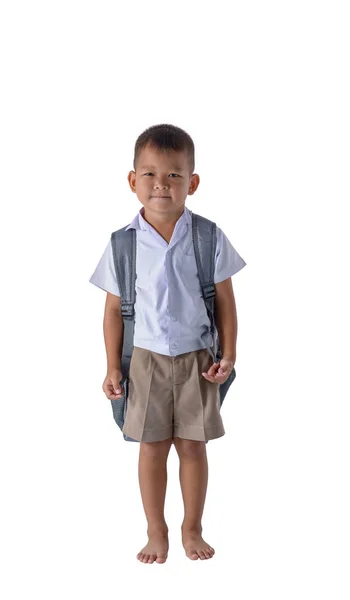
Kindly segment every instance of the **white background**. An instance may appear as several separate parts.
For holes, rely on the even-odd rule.
[[[1,583],[3,599],[57,599],[172,598],[228,596],[240,600],[349,599],[349,243],[349,60],[349,22],[346,2],[270,2],[131,2],[17,2],[2,2],[0,15],[1,73],[1,387]],[[164,122],[185,128],[194,139],[200,186],[186,206],[217,222],[248,265],[232,278],[238,311],[237,377],[221,409],[227,435],[208,443],[209,480],[202,535],[217,551],[213,559],[193,562],[186,557],[179,537],[183,510],[175,448],[169,456],[166,513],[170,534],[170,552],[165,565],[139,563],[135,556],[146,542],[146,527],[137,478],[138,444],[124,441],[102,389],[106,366],[102,327],[105,293],[88,282],[113,230],[128,224],[142,206],[127,184],[136,138],[148,126]]]

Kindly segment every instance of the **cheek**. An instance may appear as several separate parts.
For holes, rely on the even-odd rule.
[[[185,190],[187,191],[188,190],[188,186],[183,180],[179,180],[175,182],[174,182],[172,186],[175,190],[178,190],[182,192]]]
[[[143,178],[145,179],[140,179],[138,185],[139,185],[139,189],[144,190],[150,189],[152,185],[152,182],[150,178]]]

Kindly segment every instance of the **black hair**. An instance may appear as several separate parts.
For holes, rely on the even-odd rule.
[[[133,164],[134,170],[136,170],[136,166],[141,150],[148,145],[160,150],[186,151],[188,158],[188,164],[191,176],[192,175],[195,167],[195,155],[194,142],[188,133],[179,127],[169,124],[158,124],[148,128],[140,134],[136,141],[134,151],[134,159]]]

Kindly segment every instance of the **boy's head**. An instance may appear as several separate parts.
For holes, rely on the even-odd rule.
[[[178,127],[167,124],[161,124],[147,128],[138,138],[135,144],[133,165],[135,170],[129,172],[128,179],[131,190],[136,193],[139,200],[145,207],[145,211],[150,217],[162,214],[171,219],[183,211],[186,198],[188,194],[193,195],[199,184],[199,176],[193,173],[194,169],[194,144],[190,136],[183,130]]]

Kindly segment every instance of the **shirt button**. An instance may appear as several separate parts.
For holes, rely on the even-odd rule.
[[[172,321],[177,321],[177,318],[174,316],[172,316],[170,317]]]
[[[176,343],[172,343],[170,347],[173,349],[176,349],[178,346],[178,344]]]

